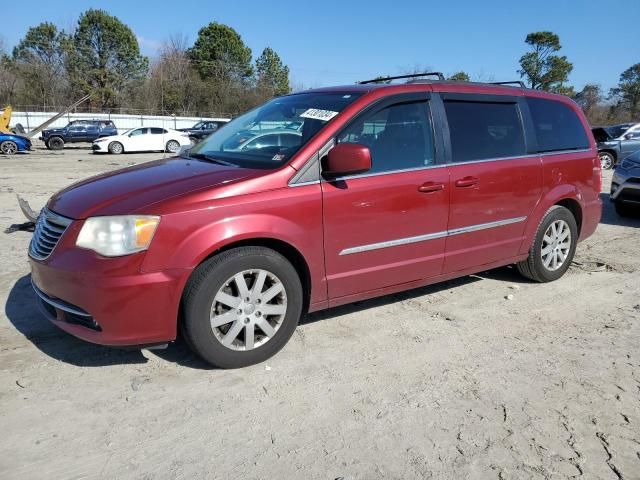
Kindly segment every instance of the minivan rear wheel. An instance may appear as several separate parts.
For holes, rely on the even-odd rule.
[[[212,365],[221,368],[238,368],[261,362],[276,354],[287,342],[293,333],[300,319],[303,303],[303,292],[300,279],[295,269],[288,260],[276,251],[263,247],[242,247],[223,252],[207,260],[196,269],[188,282],[182,302],[182,332],[187,342],[196,354]]]
[[[562,277],[569,267],[575,253],[578,235],[577,224],[573,215],[567,208],[556,205],[548,210],[537,230],[535,238],[527,259],[517,264],[518,271],[525,277],[537,282],[549,282]]]

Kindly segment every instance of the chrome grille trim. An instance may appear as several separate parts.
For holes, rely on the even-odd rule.
[[[72,219],[64,217],[44,208],[39,215],[29,249],[29,255],[33,258],[39,260],[43,260],[49,257],[55,248],[61,237],[66,230],[68,226],[72,223]]]
[[[53,299],[39,289],[32,280],[31,283],[33,289],[39,298],[46,303],[56,308],[65,312],[84,317],[91,317],[91,315],[84,311],[70,305],[60,300]]]

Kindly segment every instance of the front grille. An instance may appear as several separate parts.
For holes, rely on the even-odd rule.
[[[61,216],[45,208],[43,209],[38,218],[33,236],[30,245],[29,252],[32,257],[39,260],[44,260],[50,255],[68,226],[73,220]]]

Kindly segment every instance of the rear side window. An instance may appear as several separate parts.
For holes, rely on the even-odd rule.
[[[481,102],[448,100],[444,102],[449,126],[453,161],[458,162],[519,156],[526,154],[524,135],[519,109],[516,103]]]
[[[376,173],[425,167],[434,163],[434,154],[433,133],[430,118],[428,102],[424,101],[395,104],[364,116],[353,123],[338,136],[338,143],[355,143],[365,145],[370,149],[372,160],[372,168],[369,173]]]
[[[527,98],[536,133],[539,152],[546,152],[568,150],[576,150],[589,148],[589,141],[583,126],[575,112],[568,106],[560,102],[538,98]]]
[[[150,128],[150,133],[153,134],[164,134],[168,133],[167,131],[161,128],[153,127]]]

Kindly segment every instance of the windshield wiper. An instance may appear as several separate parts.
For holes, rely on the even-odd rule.
[[[237,167],[239,166],[235,164],[218,158],[213,157],[209,155],[201,153],[191,153],[188,155],[192,158],[205,160],[210,162],[232,167]]]

